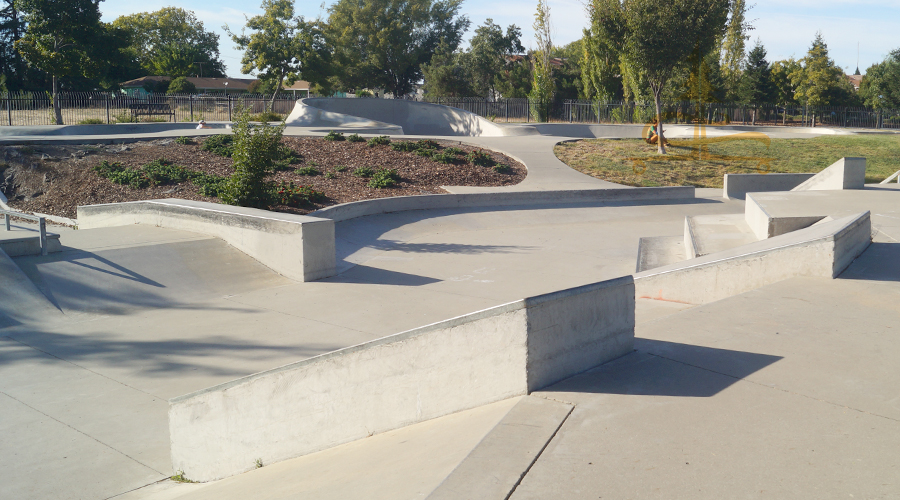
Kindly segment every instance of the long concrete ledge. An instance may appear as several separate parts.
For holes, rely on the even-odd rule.
[[[136,224],[146,224],[206,234],[220,238],[277,272],[291,279],[310,281],[334,275],[336,271],[334,220],[272,212],[256,209],[177,199],[163,199],[122,203],[82,206],[77,209],[79,227],[85,229]]]
[[[837,277],[871,242],[870,212],[864,212],[735,248],[640,273],[634,276],[637,297],[697,304],[704,304],[735,295],[795,276],[808,276]]]
[[[306,454],[382,432],[530,392],[633,351],[635,302],[633,279],[629,276],[513,302],[340,350],[253,375],[171,400],[169,414],[173,466],[195,481],[210,481],[252,469],[257,458],[266,464]]]
[[[816,175],[812,173],[770,173],[766,174],[724,174],[723,197],[727,199],[745,199],[746,194],[754,192],[789,191]]]
[[[383,198],[346,203],[329,207],[313,212],[310,216],[325,218],[335,221],[341,221],[364,216],[413,210],[516,206],[559,204],[569,204],[593,202],[634,202],[691,199],[695,198],[695,188],[690,186],[673,187],[597,189],[497,192],[425,195]]]

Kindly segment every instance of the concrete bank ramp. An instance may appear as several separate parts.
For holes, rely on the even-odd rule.
[[[501,127],[475,114],[455,108],[427,103],[395,99],[349,98],[307,98],[298,101],[293,112],[285,119],[288,127],[350,128],[373,129],[372,133],[451,136],[505,136]]]

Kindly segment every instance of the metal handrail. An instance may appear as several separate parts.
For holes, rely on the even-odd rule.
[[[899,170],[881,182],[880,184],[887,184],[891,182],[892,180],[896,178],[898,183],[900,183],[900,170]]]
[[[11,231],[10,221],[12,216],[38,221],[40,232],[40,239],[41,255],[44,256],[48,255],[46,224],[45,218],[34,215],[13,211],[0,209],[0,213],[4,214],[6,231]]]

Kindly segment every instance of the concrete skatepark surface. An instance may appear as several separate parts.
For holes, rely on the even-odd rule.
[[[178,484],[163,480],[172,474],[166,413],[169,399],[249,374],[515,299],[633,273],[640,237],[682,235],[685,217],[743,214],[744,201],[722,199],[722,192],[700,191],[694,200],[406,211],[336,222],[337,276],[304,284],[280,276],[219,239],[190,232],[142,225],[60,232],[61,254],[11,259],[51,305],[38,316],[5,304],[0,309],[0,425],[6,438],[0,446],[0,483],[9,498],[360,498],[460,498],[459,484],[484,484],[517,498],[720,498],[724,497],[889,498],[897,495],[898,386],[896,320],[900,316],[898,190],[882,187],[824,197],[812,211],[835,217],[870,210],[875,242],[837,279],[796,277],[702,306],[638,299],[635,353],[526,397],[554,403],[521,409],[519,400],[509,400],[382,434],[213,483]],[[508,151],[529,166],[528,179],[514,189],[544,190],[615,187],[553,162],[552,146],[560,137],[539,136],[467,137],[463,140]],[[773,211],[802,212],[808,200],[769,200]],[[521,457],[514,468],[490,468],[496,457]],[[554,429],[546,434],[515,431],[531,425]],[[496,476],[485,484],[487,469]]]

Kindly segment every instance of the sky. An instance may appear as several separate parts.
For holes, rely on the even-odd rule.
[[[804,57],[817,31],[821,31],[829,49],[829,56],[848,73],[853,73],[858,65],[863,74],[870,65],[881,62],[891,50],[900,49],[900,39],[896,36],[900,23],[900,0],[756,0],[746,17],[756,29],[750,32],[747,51],[758,38],[768,52],[767,61]],[[207,30],[219,33],[221,54],[230,77],[248,77],[241,73],[241,52],[236,49],[221,27],[226,24],[237,33],[245,23],[245,17],[262,13],[261,7],[252,0],[183,0],[176,6],[194,11]],[[465,0],[460,11],[472,21],[472,27],[464,39],[469,39],[474,28],[489,18],[503,27],[514,24],[522,28],[524,47],[534,46],[532,26],[536,0]],[[562,45],[579,39],[588,22],[582,0],[549,0],[554,45]],[[119,16],[141,12],[155,11],[174,4],[166,0],[105,0],[99,5],[105,22],[110,22]],[[336,0],[298,0],[295,4],[296,13],[310,19],[327,18],[327,7]]]

